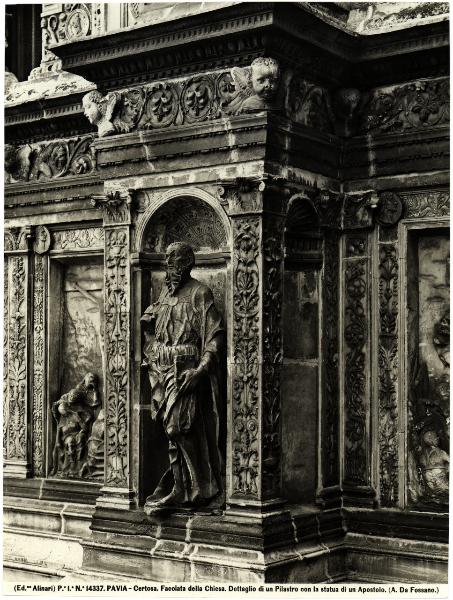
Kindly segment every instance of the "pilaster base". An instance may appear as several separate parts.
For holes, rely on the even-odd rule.
[[[21,460],[9,460],[4,462],[3,474],[5,478],[11,477],[24,479],[31,476],[31,470],[30,466],[27,461]]]
[[[129,510],[135,508],[137,504],[135,494],[133,491],[127,488],[117,488],[105,486],[100,489],[101,494],[96,501],[96,507],[118,510]]]

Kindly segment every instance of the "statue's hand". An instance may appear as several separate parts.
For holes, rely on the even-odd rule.
[[[195,389],[202,376],[203,371],[196,369],[189,369],[185,371],[181,377],[179,385],[178,396],[182,395]]]

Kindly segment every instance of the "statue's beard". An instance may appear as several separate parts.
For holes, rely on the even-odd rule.
[[[184,271],[172,271],[174,270],[166,272],[165,282],[169,291],[171,295],[174,295],[176,291],[180,288],[183,282],[184,278]]]

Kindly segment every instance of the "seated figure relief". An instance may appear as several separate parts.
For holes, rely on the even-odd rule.
[[[144,364],[148,369],[151,391],[151,415],[154,420],[162,422],[168,442],[169,467],[162,477],[153,494],[146,499],[145,510],[148,514],[164,509],[180,506],[193,507],[207,505],[222,492],[221,469],[221,455],[218,447],[219,359],[224,333],[221,318],[214,303],[212,289],[190,276],[195,260],[193,249],[187,243],[173,243],[166,249],[166,276],[164,285],[158,300],[146,309],[141,319],[146,325],[144,352]]]
[[[421,471],[427,498],[437,503],[448,503],[449,485],[449,456],[446,451],[439,447],[439,436],[436,431],[432,429],[427,429],[422,436],[422,448],[419,459],[419,463]]]
[[[52,456],[53,462],[51,475],[62,477],[81,477],[86,472],[90,458],[87,454],[88,447],[91,443],[90,437],[92,433],[92,427],[95,416],[95,410],[100,404],[98,392],[98,377],[92,373],[87,373],[82,381],[77,386],[66,393],[52,405],[52,414],[57,424],[55,442]]]

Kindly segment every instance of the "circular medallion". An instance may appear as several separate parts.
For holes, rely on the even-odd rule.
[[[49,230],[44,226],[41,225],[36,228],[35,233],[35,239],[33,245],[34,252],[38,254],[44,254],[49,250],[51,242],[51,238]]]
[[[392,192],[384,192],[379,195],[379,201],[376,219],[379,224],[383,226],[388,226],[395,225],[401,217],[403,209],[402,203],[398,195]]]
[[[68,17],[66,23],[66,36],[68,40],[76,39],[87,35],[89,31],[90,27],[90,19],[86,11],[80,8],[74,10]]]

